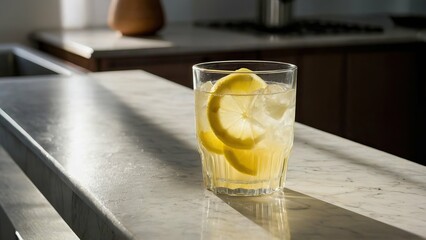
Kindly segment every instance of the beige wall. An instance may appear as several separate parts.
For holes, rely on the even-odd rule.
[[[28,33],[36,29],[52,28],[56,28],[61,26],[60,12],[58,10],[61,2],[57,0],[38,0],[34,1],[30,0],[0,0],[0,42],[26,42],[26,40]]]
[[[38,29],[61,28],[78,28],[100,26],[105,26],[109,4],[110,0],[0,0],[0,43],[9,42],[16,42],[28,44],[28,34]],[[420,12],[426,14],[426,0],[420,0],[300,0],[295,0],[294,5],[295,16],[300,16],[320,14],[359,14]],[[226,19],[244,19],[256,17],[256,0],[162,0],[166,15],[167,21],[172,22],[197,20]]]

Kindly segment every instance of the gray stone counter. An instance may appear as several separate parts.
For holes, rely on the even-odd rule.
[[[408,161],[300,124],[296,124],[295,146],[289,164],[287,187],[285,193],[259,198],[239,198],[214,195],[203,188],[200,159],[196,149],[193,108],[193,95],[191,90],[142,71],[121,71],[59,77],[39,77],[4,80],[0,81],[0,142],[81,239],[340,239],[420,239],[426,237],[426,167]]]

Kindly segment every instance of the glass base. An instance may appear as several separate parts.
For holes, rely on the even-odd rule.
[[[232,196],[256,196],[267,195],[272,194],[276,192],[283,191],[283,188],[277,188],[273,189],[269,188],[251,189],[246,189],[240,188],[234,189],[219,187],[217,188],[208,188],[208,190],[209,190],[216,194],[224,194]]]

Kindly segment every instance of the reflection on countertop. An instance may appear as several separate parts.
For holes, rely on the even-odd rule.
[[[391,237],[398,239],[422,239],[421,237],[372,219],[336,206],[289,189],[285,189],[284,193],[277,193],[269,196],[257,197],[236,197],[221,195],[221,199],[243,215],[247,217],[251,220],[271,233],[274,237],[282,239],[309,239],[313,238],[322,239],[382,239]]]

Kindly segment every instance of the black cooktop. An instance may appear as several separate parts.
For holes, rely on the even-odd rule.
[[[383,32],[383,28],[378,26],[359,24],[336,22],[338,21],[312,20],[296,20],[286,26],[277,28],[273,28],[262,26],[254,22],[246,21],[222,21],[200,22],[195,23],[196,26],[235,31],[244,32],[262,35],[263,34],[288,35],[292,36],[315,35],[325,35],[348,34],[361,34],[378,33]]]

